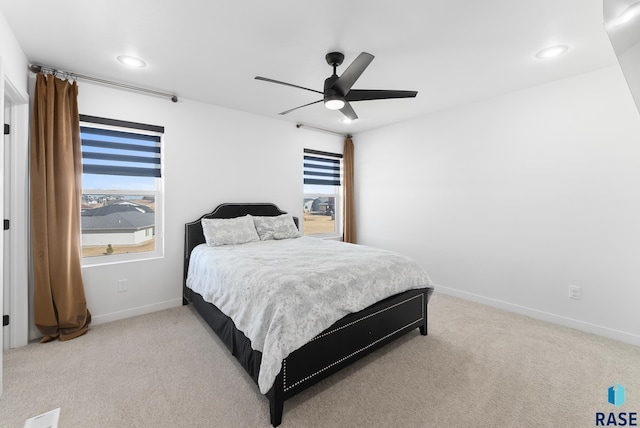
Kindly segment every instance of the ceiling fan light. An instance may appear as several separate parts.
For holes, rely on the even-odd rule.
[[[333,110],[338,110],[344,107],[345,103],[344,99],[337,95],[333,95],[328,97],[324,100],[325,107],[328,109]]]

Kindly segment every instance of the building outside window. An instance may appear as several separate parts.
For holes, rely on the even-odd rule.
[[[137,260],[163,256],[162,227],[162,137],[164,129],[160,127],[81,115],[81,129],[83,174],[82,178],[83,188],[81,208],[81,232],[83,265],[88,265]]]

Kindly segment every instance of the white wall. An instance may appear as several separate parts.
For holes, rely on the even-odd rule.
[[[342,148],[342,138],[297,128],[293,124],[188,100],[173,103],[166,99],[134,93],[79,81],[79,111],[84,114],[164,126],[164,209],[164,259],[83,268],[88,307],[97,323],[118,319],[181,304],[182,288],[184,224],[194,220],[223,202],[273,202],[284,210],[302,218],[302,154],[305,147],[323,150]],[[127,279],[128,291],[117,293],[118,279]]]
[[[417,259],[440,286],[435,291],[457,295],[640,345],[640,283],[640,118],[619,68],[611,67],[355,136],[356,204],[359,242],[400,251]],[[583,298],[575,301],[568,298],[568,284],[582,286]]]
[[[0,12],[0,57],[2,60],[2,69],[4,79],[8,79],[16,88],[20,88],[20,90],[25,99],[28,99],[27,94],[27,87],[28,63],[25,55],[18,43],[6,20],[1,10]]]

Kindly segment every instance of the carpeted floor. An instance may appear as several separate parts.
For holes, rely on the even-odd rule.
[[[415,331],[284,403],[283,427],[595,427],[597,412],[640,412],[640,348],[436,293],[429,306],[429,336],[424,337]],[[268,400],[189,305],[93,327],[85,336],[66,342],[36,343],[4,353],[4,392],[0,400],[0,428],[23,428],[26,419],[60,406],[60,428],[129,427],[269,427]],[[617,408],[607,402],[607,389],[618,382],[626,388],[626,402]]]

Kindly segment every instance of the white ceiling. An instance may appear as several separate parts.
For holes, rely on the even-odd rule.
[[[211,1],[203,0],[56,0],[0,0],[0,8],[30,62],[175,94],[181,97],[284,120],[312,125],[354,134],[432,112],[615,64],[616,59],[602,23],[602,0],[403,0],[374,2],[370,0],[326,0],[320,1],[278,0]],[[279,112],[320,99],[320,94],[253,79],[258,75],[319,90],[332,71],[325,61],[326,52],[341,51],[346,56],[338,75],[364,50],[376,56],[353,89],[390,89],[419,91],[415,99],[363,101],[352,104],[360,119],[349,124],[341,123],[342,113],[325,109],[321,103],[279,117]],[[555,59],[538,60],[534,54],[541,49],[554,44],[569,44],[569,52]],[[121,54],[137,55],[149,64],[145,69],[127,69],[115,60]]]

